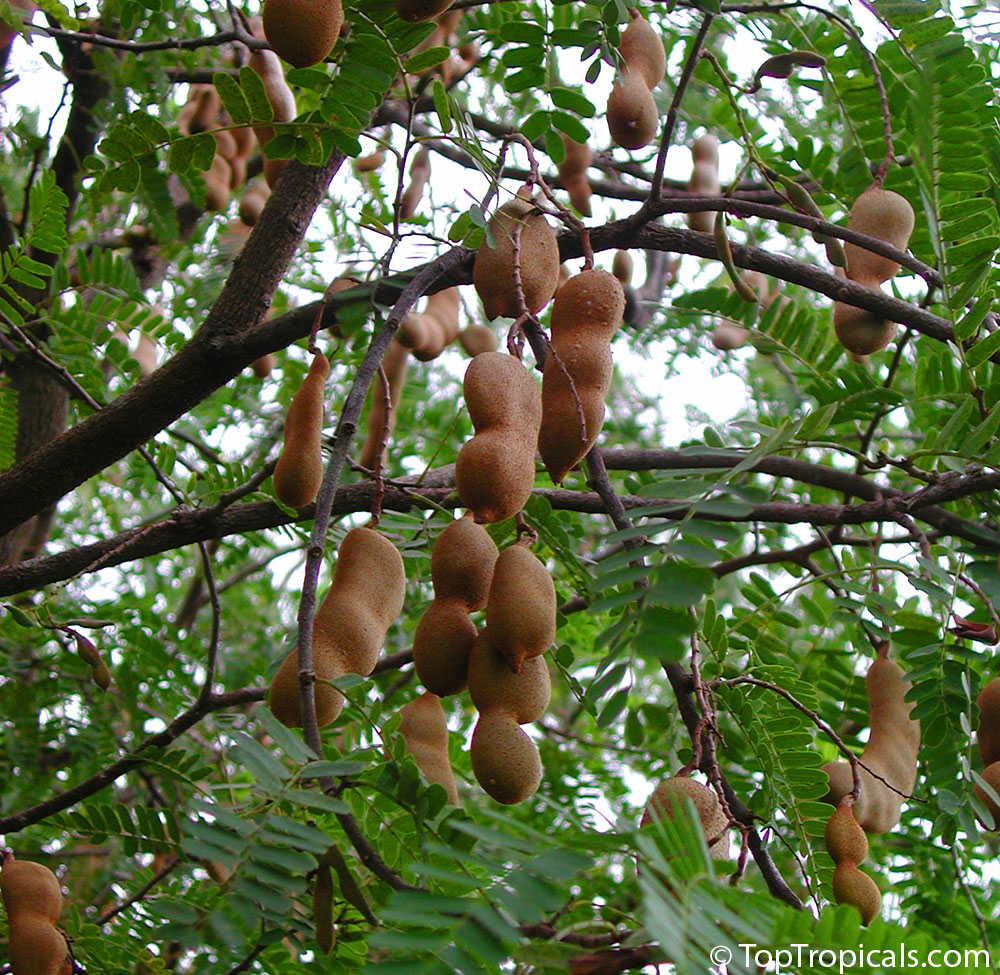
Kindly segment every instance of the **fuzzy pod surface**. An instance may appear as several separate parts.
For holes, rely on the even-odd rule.
[[[322,431],[324,416],[324,386],[331,367],[325,355],[318,353],[313,358],[307,376],[291,401],[285,421],[283,447],[273,474],[275,492],[280,501],[289,507],[300,508],[312,502],[318,493],[323,474],[322,457]]]
[[[473,272],[473,283],[489,320],[502,316],[516,319],[521,313],[515,278],[514,232],[518,232],[518,264],[524,303],[529,312],[537,313],[550,301],[558,286],[560,260],[556,232],[532,201],[517,196],[500,206],[487,223],[495,245],[491,248],[485,239],[477,251]]]
[[[497,559],[486,605],[486,622],[492,645],[516,674],[527,661],[545,653],[555,640],[557,603],[554,585],[548,571],[525,543],[515,543],[503,551]]]
[[[431,572],[435,598],[418,623],[413,642],[414,665],[420,682],[436,695],[446,696],[460,692],[466,686],[470,652],[478,634],[469,614],[485,606],[498,553],[496,545],[485,530],[467,514],[446,527],[437,538],[431,554]]]
[[[459,805],[458,792],[448,752],[449,735],[446,718],[439,697],[432,693],[427,692],[404,705],[400,710],[401,717],[400,732],[406,743],[406,748],[429,783],[441,785],[445,789],[450,805]]]
[[[977,738],[978,747],[984,768],[1000,760],[1000,678],[995,678],[984,686],[977,698],[977,705],[980,711]]]
[[[344,20],[342,0],[265,0],[263,8],[263,30],[270,46],[280,57],[297,68],[307,67],[321,62],[332,52]]]
[[[62,894],[60,885],[53,872],[43,865],[30,861],[17,860],[8,858],[0,871],[0,890],[7,914],[9,937],[9,958],[12,975],[60,975],[67,958],[68,948],[65,938],[55,927],[62,909]]]
[[[618,278],[604,270],[592,269],[574,275],[557,293],[551,314],[551,350],[545,361],[542,388],[542,416],[538,444],[542,460],[553,481],[558,484],[592,447],[603,426],[606,396],[613,374],[610,341],[622,323],[625,304],[624,288]]]
[[[867,833],[886,833],[899,822],[904,796],[911,794],[915,785],[920,737],[920,723],[909,716],[914,704],[904,701],[912,685],[904,679],[902,668],[887,657],[887,645],[883,645],[870,668],[866,680],[870,709],[870,736],[860,757],[861,762],[891,784],[891,788],[864,768],[860,769],[861,791],[852,813]],[[830,762],[823,766],[830,779],[830,790],[825,800],[837,805],[853,789],[853,781],[850,764],[846,762]]]
[[[349,531],[341,544],[331,586],[314,619],[313,636],[313,664],[318,678],[331,681],[350,672],[367,677],[374,668],[389,628],[402,611],[406,582],[402,557],[391,541],[375,529],[363,525]],[[297,650],[293,649],[278,669],[270,685],[269,706],[276,717],[290,728],[301,725]],[[318,724],[323,726],[335,720],[343,707],[344,697],[337,689],[318,682],[315,686],[315,701]]]
[[[624,65],[617,76],[607,107],[607,120],[613,141],[622,148],[634,150],[649,144],[655,136],[658,123],[658,111],[651,92],[663,78],[666,68],[666,57],[662,41],[650,24],[640,16],[636,16],[622,34],[619,50]]]
[[[851,904],[858,909],[862,917],[862,922],[866,927],[881,911],[881,893],[873,879],[859,869],[858,865],[867,859],[869,848],[867,836],[855,816],[850,798],[841,800],[828,821],[824,833],[825,845],[836,866],[833,878],[833,891],[836,902]]]
[[[483,353],[471,359],[463,381],[463,393],[475,434],[458,452],[455,475],[456,488],[464,506],[470,509],[477,523],[492,523],[511,517],[523,508],[531,494],[535,477],[535,453],[542,412],[541,393],[537,384],[523,364],[514,357],[498,351]]]
[[[665,779],[656,787],[645,808],[639,826],[645,826],[653,821],[665,818],[673,820],[683,797],[687,796],[693,802],[712,859],[729,859],[731,855],[729,834],[727,829],[728,821],[714,790],[687,776],[677,776]]]
[[[909,202],[901,195],[872,185],[857,198],[851,209],[847,225],[849,229],[888,242],[899,250],[905,250],[915,225],[915,214]],[[867,283],[872,281],[880,283],[890,278],[899,270],[900,266],[895,260],[874,253],[848,241],[843,248],[848,260],[847,275],[851,280]]]
[[[484,628],[479,634],[473,646],[468,663],[468,683],[471,700],[480,713],[495,709],[507,712],[520,724],[536,721],[541,717],[549,703],[551,695],[551,681],[548,667],[543,656],[537,656],[525,661],[517,673],[513,672],[491,642],[488,628]]]
[[[480,714],[471,739],[470,754],[474,775],[484,790],[496,801],[509,806],[526,800],[536,792],[542,777],[541,759],[536,744],[522,729],[514,717],[507,712],[495,709]]]

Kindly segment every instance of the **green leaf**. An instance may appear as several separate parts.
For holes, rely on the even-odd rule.
[[[445,62],[451,55],[451,49],[444,46],[434,46],[416,54],[404,61],[404,71],[413,74],[419,74]]]

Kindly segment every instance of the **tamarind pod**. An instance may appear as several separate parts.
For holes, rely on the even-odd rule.
[[[733,350],[746,344],[750,337],[750,330],[740,326],[728,319],[722,319],[713,329],[710,339],[714,347],[721,351]]]
[[[237,147],[236,141],[232,134],[226,129],[219,128],[212,131],[212,135],[216,143],[216,154],[221,156],[228,162],[237,155],[236,149]]]
[[[426,307],[420,318],[424,329],[424,341],[413,349],[414,357],[422,361],[428,361],[440,355],[443,350],[455,340],[460,330],[459,312],[460,304],[460,295],[458,287],[452,287],[429,296]]]
[[[482,608],[486,603],[498,553],[497,548],[490,535],[467,514],[446,527],[435,541],[431,556],[431,574],[435,598],[420,619],[413,639],[413,659],[418,678],[427,689],[440,696],[458,693],[466,687],[469,656],[478,631],[467,614]]]
[[[486,625],[490,635],[490,642],[514,673],[518,673],[526,661],[545,653],[554,641],[556,628],[556,594],[550,574],[526,544],[516,543],[499,554],[495,565],[486,606]]]
[[[192,132],[207,131],[211,129],[217,124],[219,113],[222,107],[221,99],[213,83],[200,86],[198,106],[193,122]]]
[[[622,283],[623,287],[630,283],[634,270],[633,258],[628,250],[624,250],[618,249],[615,253],[612,266],[612,274]]]
[[[497,802],[510,805],[526,800],[536,792],[542,776],[540,755],[534,742],[521,728],[515,719],[506,712],[494,709],[480,714],[470,742],[470,757],[474,775],[484,790]]]
[[[37,915],[25,914],[15,918],[10,926],[9,941],[9,962],[12,975],[58,975],[63,968],[68,952],[68,946],[64,937],[50,922]]]
[[[334,943],[333,900],[333,888],[332,873],[329,865],[321,862],[317,869],[315,880],[312,903],[312,911],[315,939],[323,954],[329,954]]]
[[[673,820],[684,797],[690,798],[694,806],[712,859],[729,859],[731,854],[727,819],[718,797],[713,789],[686,776],[678,776],[665,779],[656,787],[645,808],[640,821],[641,827],[664,818]]]
[[[482,323],[471,323],[464,330],[460,331],[458,337],[463,350],[471,357],[487,352],[497,351],[499,347],[499,340],[494,331],[488,326]]]
[[[840,302],[835,302],[833,319],[835,332],[838,339],[845,348],[856,355],[870,355],[887,347],[897,334],[898,327],[896,323],[879,317],[866,309]],[[858,282],[870,287],[870,282]]]
[[[230,130],[236,145],[236,156],[240,158],[247,159],[252,153],[257,144],[255,135],[251,126],[241,126]]]
[[[986,829],[995,831],[1000,829],[1000,806],[986,792],[977,782],[974,786],[975,794],[988,810],[993,822],[980,822]],[[1000,796],[1000,761],[989,764],[983,771],[982,778]]]
[[[399,219],[403,221],[408,221],[414,216],[431,173],[430,156],[426,148],[421,147],[414,156],[411,162],[409,172],[410,182],[401,196]]]
[[[487,223],[495,245],[492,249],[486,239],[479,247],[474,263],[473,282],[489,321],[501,317],[516,318],[521,314],[514,274],[514,232],[519,227],[519,270],[524,303],[530,313],[536,314],[550,301],[558,286],[560,261],[556,233],[541,212],[537,211],[533,201],[516,196],[498,208]]]
[[[283,59],[298,69],[321,63],[331,53],[338,37],[344,20],[344,14],[341,0],[264,0],[262,22],[264,33],[272,49]]]
[[[380,150],[375,152],[355,159],[353,163],[353,169],[356,174],[375,171],[381,168],[385,160],[385,153]]]
[[[240,219],[251,228],[256,224],[271,193],[270,187],[266,181],[258,180],[249,188],[240,201],[239,211]]]
[[[875,881],[851,862],[843,862],[836,867],[833,877],[833,889],[836,902],[850,904],[858,908],[862,918],[862,924],[867,927],[881,911],[881,893]]]
[[[894,192],[882,189],[873,184],[858,197],[850,211],[847,225],[849,229],[889,242],[899,250],[905,250],[914,227],[915,219],[913,208],[905,198]],[[893,276],[900,269],[898,262],[874,253],[852,243],[845,243],[844,248],[847,260],[847,278],[870,286],[872,281],[880,283]]]
[[[349,531],[341,544],[331,586],[313,621],[313,665],[318,679],[331,681],[349,672],[367,677],[373,670],[389,627],[401,612],[405,595],[406,580],[402,557],[389,539],[370,527],[362,526]],[[293,649],[280,666],[270,686],[269,706],[274,715],[288,727],[300,726],[297,650]],[[340,714],[344,699],[339,690],[318,682],[314,687],[317,718],[320,727],[330,723]]]
[[[18,860],[11,858],[4,865],[0,873],[0,891],[8,916],[27,914],[33,915],[55,924],[61,914],[63,897],[60,884],[54,873],[42,864],[26,860]]]
[[[395,8],[398,15],[402,20],[409,22],[425,21],[431,19],[447,10],[452,4],[454,0],[395,0]]]
[[[648,89],[652,89],[663,80],[666,69],[666,56],[664,46],[661,39],[648,21],[641,17],[634,17],[621,36],[619,51],[621,58],[631,71],[637,72],[643,79]]]
[[[370,924],[377,926],[380,922],[374,913],[340,849],[336,844],[332,844],[322,856],[322,861],[332,868],[337,877],[340,888],[340,892],[345,901],[355,907]]]
[[[798,209],[807,214],[821,219],[825,219],[823,212],[815,202],[812,196],[803,184],[796,180],[774,174],[769,172],[769,176],[783,187],[788,200]],[[835,267],[846,268],[847,264],[846,254],[839,240],[814,232],[812,237],[819,243],[824,245],[828,259]]]
[[[448,753],[448,731],[446,718],[438,696],[428,691],[404,705],[400,711],[401,716],[400,731],[406,743],[406,748],[429,783],[441,785],[445,789],[450,805],[458,805],[458,792]]]
[[[273,370],[276,360],[273,353],[269,353],[260,357],[252,363],[251,367],[256,377],[262,379],[268,377]]]
[[[259,49],[251,53],[248,64],[261,78],[273,112],[273,122],[278,123],[286,123],[294,120],[296,113],[296,107],[294,95],[285,80],[280,61],[274,51]],[[269,187],[273,188],[288,160],[271,159],[264,156],[264,175]],[[254,133],[262,150],[274,135],[273,126],[254,126]]]
[[[586,173],[592,161],[592,151],[587,143],[579,143],[563,133],[562,138],[565,151],[564,161],[558,165],[557,170],[560,180],[569,194],[571,203],[578,212],[587,217],[591,217],[591,189],[586,177]]]
[[[842,799],[829,819],[825,828],[824,837],[826,848],[836,865],[846,861],[859,864],[868,859],[869,845],[867,835],[855,817],[851,803],[846,799]]]
[[[372,385],[371,403],[369,408],[366,438],[359,453],[359,462],[362,466],[370,469],[374,467],[383,435],[386,417],[384,391],[379,376]],[[389,431],[390,436],[395,425],[396,417],[396,410],[402,395],[408,363],[408,349],[395,342],[391,342],[382,360],[382,366],[386,376],[391,408]]]
[[[977,698],[977,704],[980,710],[977,737],[978,749],[985,768],[1000,760],[1000,678],[995,678],[984,686]]]
[[[236,156],[229,161],[230,173],[229,187],[230,191],[235,191],[246,181],[247,171],[247,164],[245,158],[240,156]]]
[[[612,139],[618,146],[630,150],[635,150],[646,146],[654,139],[659,121],[658,111],[653,97],[642,76],[635,72],[624,70],[617,75],[607,107],[607,121]]]
[[[692,173],[688,186],[689,192],[701,195],[718,195],[721,191],[721,187],[718,177],[717,163],[706,160],[694,162]],[[705,232],[713,232],[715,220],[715,213],[711,211],[700,211],[687,214],[687,222],[689,229]]]
[[[531,494],[535,476],[535,450],[541,418],[541,394],[536,383],[519,360],[500,352],[480,354],[471,360],[463,382],[464,398],[476,433],[458,452],[455,475],[456,488],[464,506],[472,511],[479,524],[504,520],[521,510]]]
[[[206,209],[216,212],[225,209],[229,202],[232,173],[229,163],[222,156],[217,154],[213,159],[212,166],[205,175],[206,195]]]
[[[623,321],[625,298],[621,282],[606,271],[593,269],[581,272],[559,289],[554,302],[551,318],[551,350],[543,367],[542,414],[538,445],[543,462],[553,482],[558,484],[592,447],[602,428],[605,411],[604,402],[613,374],[610,340]]]
[[[692,159],[696,163],[701,162],[710,163],[717,172],[719,161],[719,140],[714,134],[705,133],[693,141],[691,148]]]
[[[496,709],[509,713],[520,725],[538,720],[548,706],[551,694],[551,682],[548,667],[543,656],[536,656],[525,661],[516,673],[511,670],[505,659],[492,645],[487,627],[480,631],[473,645],[468,661],[468,686],[473,705],[481,712]]]
[[[413,639],[413,660],[418,679],[427,690],[441,697],[457,694],[466,688],[469,657],[477,635],[477,628],[470,618],[463,600],[457,597],[435,599],[427,608],[419,620]]]
[[[394,338],[395,342],[407,349],[412,350],[425,346],[429,342],[427,325],[422,314],[411,312],[404,317]]]
[[[885,833],[898,823],[904,797],[912,793],[916,778],[920,733],[919,721],[909,718],[913,705],[903,700],[912,685],[904,679],[902,669],[886,655],[887,647],[883,647],[869,669],[866,681],[870,706],[870,736],[861,756],[862,762],[894,787],[890,788],[864,768],[860,770],[861,790],[853,811],[855,817],[867,833]],[[824,800],[836,804],[853,788],[849,763],[833,762],[822,766],[830,777],[831,788]]]
[[[300,508],[312,502],[318,492],[323,474],[322,458],[323,392],[326,379],[329,374],[329,362],[323,354],[316,354],[313,358],[308,374],[293,398],[287,413],[284,430],[284,445],[273,474],[275,492],[280,501],[290,507]]]

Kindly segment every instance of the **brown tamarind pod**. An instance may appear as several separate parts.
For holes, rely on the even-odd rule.
[[[260,357],[252,363],[251,367],[256,377],[262,379],[268,377],[273,370],[276,360],[273,353],[269,353]]]
[[[862,916],[862,923],[867,926],[881,911],[881,893],[872,878],[857,868],[867,858],[869,849],[867,837],[864,830],[856,818],[850,796],[840,800],[825,829],[825,845],[836,865],[833,877],[833,891],[836,902],[851,904],[858,908]]]
[[[879,317],[866,309],[840,302],[835,302],[833,319],[835,332],[839,341],[851,353],[861,356],[870,355],[887,347],[897,334],[898,328],[896,323]],[[875,290],[879,290],[877,281],[857,281]]]
[[[248,64],[261,78],[273,113],[273,122],[278,123],[287,123],[293,121],[296,115],[296,105],[294,96],[284,77],[279,58],[272,50],[260,49],[251,52]],[[273,188],[287,160],[271,159],[264,155],[264,176],[269,188]],[[265,126],[254,126],[254,132],[262,151],[274,135],[273,126]]]
[[[429,341],[427,324],[421,314],[410,312],[404,317],[394,338],[395,342],[407,349],[411,350],[425,346]]]
[[[691,146],[693,164],[691,177],[688,186],[688,191],[702,195],[717,195],[722,192],[718,174],[719,160],[719,139],[711,133],[705,133],[694,140]],[[689,228],[706,232],[712,232],[715,215],[711,212],[699,212],[686,215]]]
[[[236,156],[237,143],[234,137],[227,129],[217,128],[212,131],[212,135],[216,143],[216,154],[222,156],[227,162]]]
[[[385,392],[379,376],[372,384],[371,403],[369,407],[366,438],[359,453],[359,462],[362,466],[370,469],[374,468],[385,429],[386,414],[385,401]],[[395,342],[391,342],[382,360],[382,367],[388,382],[388,390],[391,409],[389,420],[389,433],[390,437],[396,420],[396,409],[402,396],[408,363],[409,350]]]
[[[232,179],[232,171],[230,165],[223,156],[216,154],[211,167],[205,175],[206,193],[206,209],[217,212],[225,209],[229,202],[230,196],[230,186]]]
[[[271,189],[266,180],[258,179],[247,190],[240,201],[239,212],[240,218],[247,226],[252,227],[256,224],[271,193]]]
[[[410,182],[401,196],[399,217],[401,221],[408,221],[414,216],[418,207],[431,174],[430,156],[427,148],[421,147],[414,155],[410,165],[409,174]]]
[[[384,164],[385,158],[385,153],[380,150],[375,152],[355,159],[352,165],[354,172],[357,174],[376,171]]]
[[[538,386],[525,367],[516,358],[500,352],[487,352],[472,358],[463,381],[463,394],[476,433],[458,452],[455,475],[456,487],[463,505],[471,510],[477,523],[492,523],[511,517],[523,508],[531,494],[535,476],[535,451],[541,419],[541,394]]]
[[[272,49],[282,58],[295,67],[302,68],[320,63],[330,54],[337,40],[344,18],[342,0],[265,0],[263,7],[263,31]]]
[[[46,866],[29,861],[19,861],[9,856],[0,871],[0,890],[7,914],[9,937],[9,960],[12,975],[60,975],[69,953],[65,938],[55,927],[62,909],[62,892],[57,878]]]
[[[518,264],[524,304],[530,313],[536,314],[550,301],[558,286],[560,261],[556,233],[532,201],[518,196],[502,204],[489,220],[488,227],[495,243],[492,248],[485,239],[477,251],[473,273],[473,283],[489,320],[502,316],[516,319],[521,313],[515,278],[514,234],[518,232]]]
[[[572,206],[585,217],[591,217],[591,190],[586,174],[592,160],[592,151],[588,143],[579,143],[563,133],[562,138],[565,149],[564,161],[557,166],[559,178],[569,195]]]
[[[458,805],[458,793],[448,753],[448,731],[446,719],[439,697],[432,693],[426,692],[419,697],[405,704],[401,709],[400,731],[406,743],[406,748],[429,783],[441,785],[445,789],[450,805]]]
[[[447,11],[452,4],[454,0],[395,0],[395,8],[398,15],[403,21],[414,22],[429,20]]]
[[[548,667],[543,656],[536,656],[525,661],[516,673],[511,670],[505,659],[491,643],[488,627],[480,631],[472,648],[468,664],[468,683],[470,696],[475,707],[481,712],[497,709],[510,713],[520,725],[538,720],[548,706],[551,694],[551,682]]]
[[[474,729],[470,745],[470,755],[473,772],[478,782],[491,797],[502,804],[516,804],[529,798],[536,792],[542,776],[542,767],[538,749],[533,740],[523,731],[513,715],[503,710],[493,709],[481,713]]]
[[[389,628],[401,612],[405,596],[406,579],[402,558],[392,542],[372,527],[356,527],[348,533],[341,544],[331,586],[314,619],[313,634],[313,662],[316,675],[322,681],[331,681],[348,673],[368,676],[374,668]],[[293,649],[276,672],[270,687],[269,706],[274,715],[289,728],[301,725],[297,650]],[[317,682],[315,686],[316,719],[321,727],[334,721],[343,707],[344,696],[332,686]]]
[[[326,863],[321,861],[317,869],[313,893],[312,910],[315,940],[324,954],[329,954],[334,944],[333,898],[334,894],[331,867]]]
[[[617,250],[614,255],[612,267],[612,273],[621,283],[624,287],[630,283],[634,270],[634,264],[632,256],[628,250]]]
[[[613,141],[623,148],[631,150],[642,148],[654,139],[658,122],[658,112],[651,92],[663,78],[666,68],[666,57],[662,41],[648,22],[637,14],[622,34],[619,50],[623,65],[616,79],[607,107],[608,124]]]
[[[431,556],[431,573],[435,598],[418,622],[413,642],[414,666],[421,683],[434,694],[444,696],[460,692],[466,686],[469,657],[478,633],[468,614],[484,608],[499,551],[489,534],[467,514],[444,529],[435,542]]]
[[[604,401],[613,375],[610,341],[624,319],[625,295],[620,281],[607,271],[592,269],[581,272],[560,288],[555,298],[551,316],[551,349],[545,361],[542,388],[542,416],[538,444],[542,460],[553,481],[558,484],[592,447],[602,427],[605,413]]]
[[[471,323],[466,328],[459,332],[458,339],[464,351],[471,357],[487,352],[497,351],[499,347],[499,340],[492,328],[482,323]]]
[[[713,789],[687,776],[677,776],[665,779],[656,787],[645,808],[639,826],[645,826],[654,820],[675,819],[677,806],[685,795],[690,798],[695,807],[712,859],[730,859],[730,840],[727,828],[728,821],[717,795]]]
[[[217,124],[219,111],[221,107],[221,100],[213,84],[190,84],[188,98],[185,104],[178,113],[177,124],[183,135],[190,135],[210,130]]]
[[[556,595],[550,573],[523,540],[510,546],[499,555],[495,565],[486,606],[486,622],[492,645],[503,657],[512,671],[518,673],[526,661],[545,653],[554,641],[556,628]]]
[[[308,374],[293,398],[287,413],[284,430],[284,445],[273,474],[275,492],[280,501],[289,507],[300,508],[312,502],[318,493],[323,474],[322,457],[322,431],[324,415],[324,387],[330,368],[327,357],[319,353],[314,355]]]
[[[428,361],[434,359],[457,338],[460,330],[459,312],[461,299],[459,289],[452,287],[430,295],[424,311],[420,316],[423,335],[422,341],[411,349],[415,358],[421,361]]]
[[[977,742],[984,768],[1000,760],[1000,678],[995,678],[984,686],[977,698],[977,704],[980,713],[977,735]]]
[[[848,228],[891,244],[899,250],[905,250],[914,227],[915,219],[913,208],[905,198],[894,192],[872,185],[859,196],[852,207],[848,217]],[[874,253],[852,243],[845,243],[844,248],[847,259],[847,278],[872,286],[868,282],[883,282],[894,275],[899,269],[900,265],[892,259]]]
[[[866,681],[870,708],[870,736],[860,757],[861,762],[886,781],[881,781],[864,768],[860,769],[861,791],[852,813],[867,833],[885,833],[899,822],[902,801],[912,792],[916,780],[917,758],[920,741],[920,724],[909,716],[914,705],[903,700],[912,685],[904,679],[902,669],[887,657],[888,644],[883,644],[869,670]],[[850,764],[845,762],[831,762],[823,766],[830,779],[830,790],[824,800],[837,805],[854,788]]]

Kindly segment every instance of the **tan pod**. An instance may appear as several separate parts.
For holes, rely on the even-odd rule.
[[[511,517],[523,508],[531,494],[535,476],[535,451],[541,419],[541,394],[537,384],[520,361],[502,352],[487,352],[473,358],[468,366],[463,385],[464,398],[476,433],[460,450],[456,464],[456,488],[464,506],[471,509],[477,523],[492,523]]]
[[[558,484],[592,447],[602,427],[605,413],[605,399],[613,374],[610,341],[622,323],[625,304],[624,291],[620,281],[606,271],[595,269],[581,272],[560,288],[554,301],[551,318],[551,349],[545,361],[542,388],[542,416],[538,444],[542,460],[554,483]]]
[[[486,606],[486,622],[492,644],[506,661],[509,668],[516,673],[531,659],[545,653],[555,640],[557,602],[551,575],[524,540],[510,546],[500,554],[495,565]]]
[[[909,718],[913,705],[903,700],[912,685],[903,679],[903,670],[887,657],[887,645],[883,645],[867,674],[867,687],[870,706],[870,732],[869,739],[859,760],[892,785],[894,790],[864,768],[860,769],[861,792],[853,810],[853,815],[867,833],[886,833],[898,823],[904,797],[912,793],[916,780],[920,730],[919,721]],[[853,782],[850,763],[844,762],[830,762],[823,766],[830,779],[830,790],[825,800],[837,805],[853,789]]]
[[[581,215],[588,217],[592,216],[590,200],[592,193],[586,174],[592,160],[592,151],[587,143],[579,143],[563,133],[562,138],[565,149],[565,158],[557,168],[559,178],[568,194],[572,205]]]
[[[845,797],[839,803],[825,827],[825,845],[836,866],[833,878],[833,891],[836,902],[851,904],[857,907],[862,917],[862,922],[866,927],[881,911],[881,893],[872,878],[857,868],[867,858],[869,849],[867,836],[855,816],[850,799]]]
[[[12,975],[60,975],[67,960],[68,948],[65,938],[55,927],[62,909],[62,894],[59,882],[53,873],[44,865],[28,861],[20,861],[10,857],[0,871],[0,889],[7,913],[9,936],[9,959]]]
[[[445,789],[450,805],[458,805],[458,792],[448,752],[448,731],[446,719],[439,697],[428,691],[406,704],[401,709],[400,731],[406,743],[406,748],[429,783],[441,785]]]
[[[344,14],[341,0],[265,0],[263,7],[263,30],[270,46],[282,58],[295,67],[302,68],[320,63],[330,54],[335,44],[344,20]]]
[[[491,248],[485,239],[478,249],[473,269],[473,282],[488,319],[492,320],[502,316],[515,319],[521,314],[514,275],[514,232],[519,226],[519,269],[524,301],[528,312],[536,314],[552,299],[559,281],[559,248],[555,231],[532,201],[518,196],[502,204],[487,223],[496,245]]]
[[[439,696],[446,696],[460,692],[466,685],[470,653],[478,632],[468,615],[485,607],[498,555],[497,547],[488,533],[467,514],[446,527],[436,539],[431,555],[431,574],[435,597],[418,623],[413,642],[413,659],[418,678],[428,690]]]
[[[607,107],[607,118],[612,140],[624,149],[635,150],[648,145],[655,136],[658,125],[658,111],[651,92],[663,78],[666,68],[666,57],[662,41],[647,21],[637,15],[622,34],[619,52],[624,64],[617,77]]]
[[[371,527],[357,527],[348,532],[341,545],[331,586],[314,619],[313,640],[313,664],[318,678],[331,681],[348,673],[368,676],[374,668],[389,628],[402,611],[406,582],[402,558],[391,541]],[[270,685],[269,707],[278,719],[291,728],[301,724],[297,650],[293,649],[280,666]],[[315,686],[316,715],[320,727],[333,722],[343,708],[344,696],[333,687],[318,682]]]
[[[279,500],[288,507],[301,508],[315,500],[323,477],[322,452],[322,432],[324,417],[324,392],[325,382],[330,370],[329,362],[324,354],[316,353],[313,358],[308,374],[293,398],[287,413],[284,430],[284,445],[273,474],[275,492]]]
[[[480,714],[471,739],[470,754],[474,775],[482,787],[493,799],[503,804],[516,804],[529,798],[536,792],[542,776],[540,755],[534,742],[521,728],[515,717],[507,712],[494,709]]]
[[[678,776],[665,779],[656,787],[645,808],[639,826],[645,826],[655,820],[674,819],[676,805],[686,796],[691,799],[695,807],[712,859],[729,859],[731,855],[729,834],[727,829],[728,821],[714,790],[687,776]]]
[[[714,135],[707,133],[696,139],[691,148],[693,163],[692,173],[688,185],[688,191],[703,196],[714,196],[722,194],[718,171],[718,140]],[[715,213],[711,211],[699,211],[687,214],[687,224],[690,229],[708,233],[713,232]]]

